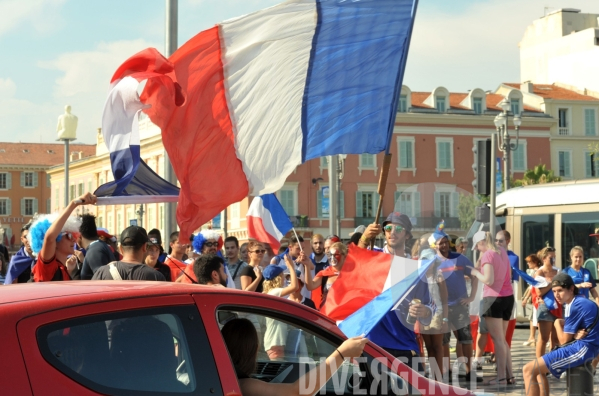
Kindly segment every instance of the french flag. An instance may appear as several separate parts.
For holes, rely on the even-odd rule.
[[[145,50],[130,58],[119,68],[118,79],[131,77],[138,81],[147,80],[138,105],[162,131],[163,142],[181,186],[177,212],[178,223],[185,236],[231,204],[240,201],[249,194],[256,196],[276,192],[298,165],[310,159],[337,154],[378,153],[386,149],[391,138],[416,9],[417,0],[290,0],[278,5],[241,17],[226,21],[198,34],[183,45],[167,60],[155,51]],[[132,83],[124,97],[134,96]]]
[[[253,198],[247,214],[247,218],[248,236],[262,242],[269,243],[275,252],[280,246],[280,241],[293,227],[291,221],[278,200],[274,194],[267,194]]]
[[[321,311],[330,318],[337,321],[342,321],[339,325],[340,329],[349,337],[364,335],[368,336],[370,332],[388,312],[412,297],[412,292],[418,287],[428,295],[428,286],[426,278],[426,273],[435,260],[434,258],[420,261],[360,248],[352,244],[349,248],[349,252],[339,276],[329,291],[324,305]]]

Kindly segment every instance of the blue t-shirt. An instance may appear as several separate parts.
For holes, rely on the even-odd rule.
[[[409,298],[404,298],[398,308],[387,313],[383,318],[370,332],[367,336],[369,340],[382,347],[404,351],[414,351],[419,354],[419,347],[413,327],[409,328],[405,325],[405,320],[400,320],[398,317],[407,318],[409,308],[409,304],[413,297],[421,300],[422,304],[427,305],[431,308],[433,315],[426,318],[422,318],[421,323],[425,325],[430,324],[431,319],[434,314],[434,309],[431,305],[432,303],[428,289],[428,283],[424,281],[417,283]]]
[[[569,275],[573,280],[575,284],[579,284],[585,282],[590,282],[593,288],[596,287],[596,283],[591,274],[589,270],[585,268],[581,268],[579,272],[574,269],[571,266],[564,269],[563,272]],[[589,288],[579,288],[579,293],[588,299],[589,298],[590,290]]]
[[[590,300],[581,296],[575,296],[571,303],[564,305],[564,317],[565,321],[564,328],[564,333],[574,334],[579,330],[584,329],[588,329],[594,322],[599,310],[598,306]],[[590,331],[587,336],[580,340],[579,341],[596,350],[599,350],[599,322]]]
[[[509,259],[512,269],[520,269],[519,266],[519,258],[513,251],[509,250],[507,250],[508,259]],[[516,282],[519,281],[520,277],[517,272],[512,270],[511,272],[512,274],[511,278],[512,282]]]
[[[447,260],[443,261],[439,267],[439,270],[443,273],[447,287],[448,297],[448,306],[452,306],[459,305],[461,299],[468,298],[468,293],[464,276],[470,276],[473,265],[471,261],[464,255],[454,252],[449,252],[449,256]]]

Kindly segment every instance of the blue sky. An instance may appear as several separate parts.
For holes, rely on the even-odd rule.
[[[73,113],[79,116],[79,141],[93,143],[100,120],[109,80],[116,67],[132,54],[151,45],[164,52],[164,38],[165,0],[0,0],[0,47],[2,55],[0,66],[0,141],[54,142],[56,121],[66,104],[72,104]],[[528,25],[544,14],[544,6],[581,8],[585,12],[599,13],[599,4],[585,0],[502,0],[420,0],[420,4],[404,81],[413,91],[426,91],[442,85],[452,91],[464,92],[475,87],[494,90],[502,81],[519,81],[518,43]],[[218,22],[276,4],[281,0],[179,0],[179,44]]]

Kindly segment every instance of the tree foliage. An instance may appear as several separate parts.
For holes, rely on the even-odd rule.
[[[482,198],[476,195],[466,194],[460,193],[459,197],[458,206],[458,216],[460,223],[461,228],[465,230],[469,229],[473,223],[475,219],[475,208],[480,205],[483,201],[487,201],[489,199],[486,197]],[[487,198],[486,200],[483,198]]]
[[[526,171],[523,178],[515,180],[512,183],[514,187],[548,183],[562,181],[561,177],[555,176],[553,170],[546,169],[546,164],[540,164],[531,169]]]

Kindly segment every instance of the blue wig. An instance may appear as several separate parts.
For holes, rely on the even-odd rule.
[[[206,241],[206,240],[202,233],[201,232],[194,236],[192,243],[193,251],[197,254],[201,254],[203,246]]]
[[[50,220],[46,218],[36,222],[30,227],[29,232],[28,238],[29,238],[32,250],[36,254],[40,252],[42,248],[45,235],[48,230],[52,224]]]

